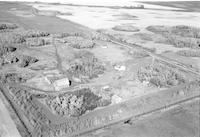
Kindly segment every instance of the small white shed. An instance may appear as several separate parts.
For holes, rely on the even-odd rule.
[[[118,71],[125,71],[126,70],[126,66],[123,66],[118,65],[114,66],[114,69]]]
[[[61,89],[66,88],[70,86],[70,82],[68,78],[62,78],[64,79],[60,79],[53,82],[53,85],[56,91],[60,91]]]

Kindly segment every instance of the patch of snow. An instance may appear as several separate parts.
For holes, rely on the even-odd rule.
[[[52,3],[69,4],[79,5],[83,5],[98,6],[135,6],[140,4],[140,2],[145,1],[143,0],[134,0],[136,1],[132,0],[1,0],[4,1],[9,1],[26,2],[37,2]],[[166,9],[178,9],[176,8],[169,7],[163,6],[154,5],[146,4],[141,4],[143,5],[148,8],[154,8],[161,9],[159,8]],[[161,0],[163,1],[183,1],[181,0]],[[160,1],[160,0],[144,0],[146,1],[152,1],[150,2],[156,1]],[[191,1],[189,0],[183,0],[186,1]],[[199,1],[197,0],[192,0],[195,1]]]
[[[177,11],[173,11],[159,10],[159,12],[156,10],[150,9],[152,10],[140,9],[116,9],[106,8],[77,6],[61,5],[43,4],[33,3],[35,4],[30,4],[35,8],[41,10],[53,11],[57,11],[61,13],[72,13],[72,15],[71,16],[67,15],[59,15],[58,13],[57,17],[75,22],[86,26],[93,29],[108,29],[118,25],[127,24],[129,24],[135,26],[139,28],[144,28],[150,25],[187,25],[196,26],[196,27],[200,26],[199,21],[200,23],[200,13],[196,12],[183,12],[179,11],[177,15]],[[127,20],[128,19],[123,19],[120,17],[124,14],[137,17],[137,19],[133,19]]]

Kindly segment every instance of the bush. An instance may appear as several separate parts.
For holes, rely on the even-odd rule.
[[[11,39],[12,41],[10,42],[17,43],[22,43],[26,42],[26,41],[25,37],[19,34],[15,34],[17,35],[13,35]]]
[[[68,70],[72,75],[80,77],[81,76],[86,76],[90,78],[91,79],[97,77],[98,77],[98,75],[103,73],[104,71],[104,67],[100,64],[96,58],[87,58],[83,59],[77,60],[71,64],[70,65],[70,69]]]
[[[150,55],[148,53],[143,50],[131,50],[130,52],[131,56],[135,57],[136,58],[141,58],[148,57]]]
[[[101,64],[98,60],[98,59],[93,56],[93,54],[86,52],[81,53],[80,51],[80,55],[76,55],[75,59],[70,64],[70,68],[68,70],[69,74],[71,74],[73,76],[78,77],[85,76],[91,79],[94,78],[99,76],[97,75],[104,73],[105,68]],[[87,53],[89,54],[84,54]]]
[[[155,25],[153,26],[148,26],[146,29],[149,31],[153,32],[157,34],[161,34],[168,33],[170,32],[168,28],[165,26]]]
[[[200,36],[200,29],[198,28],[192,28],[193,36],[194,38],[198,38],[199,40]]]
[[[57,34],[52,35],[56,38],[64,38],[72,35],[69,33],[60,33],[58,34]]]
[[[47,45],[51,43],[50,41],[43,38],[30,38],[26,39],[26,44],[29,46],[34,47],[38,47]]]
[[[20,60],[21,63],[18,65],[21,67],[28,67],[30,65],[39,61],[37,58],[25,55],[24,54],[21,58],[21,62]]]
[[[19,58],[12,54],[8,54],[8,55],[2,57],[1,60],[1,64],[0,62],[1,66],[2,66],[6,64],[10,64],[19,62]]]
[[[131,36],[138,38],[142,40],[151,41],[153,41],[153,36],[151,34],[143,33],[136,33]]]
[[[169,44],[176,46],[175,47],[181,48],[188,47],[186,48],[191,48],[196,49],[194,48],[199,48],[200,40],[192,38],[186,38],[174,35],[164,35],[164,36],[166,39],[166,43]]]
[[[200,57],[200,50],[181,50],[175,53],[177,53],[177,54],[182,56],[189,57]]]
[[[172,26],[174,27],[166,26],[150,26],[146,28],[148,30],[155,33],[162,35],[166,40],[160,42],[164,43],[162,42],[173,45],[176,47],[181,48],[185,47],[192,48],[199,48],[200,46],[200,30],[199,28],[191,27],[183,25],[180,25],[176,26]]]
[[[178,35],[184,37],[199,38],[200,38],[200,29],[198,28],[187,26],[183,25],[179,25],[177,26],[171,27],[171,33],[175,35]]]
[[[7,23],[0,23],[0,30],[13,29],[15,29],[19,27],[15,24]]]
[[[16,51],[18,49],[15,47],[7,46],[7,47],[3,45],[0,45],[0,57],[1,57],[9,53]]]
[[[167,87],[174,86],[178,85],[182,83],[185,83],[185,76],[181,73],[165,65],[159,64],[154,66],[149,66],[142,68],[138,71],[138,78],[141,82],[146,81],[147,81],[152,85],[159,87]]]
[[[21,43],[20,44],[26,41],[25,39],[26,38],[21,35],[17,33],[12,32],[14,33],[12,33],[11,32],[7,33],[1,34],[0,39],[0,44],[3,45],[17,44]]]
[[[162,26],[157,25],[153,26],[150,26],[146,28],[149,31],[159,34],[166,34],[179,36],[184,37],[196,38],[200,38],[200,29],[195,27],[193,27],[182,25],[172,26],[174,27],[168,26]]]
[[[77,33],[79,32],[73,33],[74,32],[70,33],[72,32],[66,32],[64,33],[54,34],[54,37],[57,38],[65,38],[70,36],[83,37],[83,39],[85,35],[82,33]]]
[[[129,25],[119,25],[112,28],[112,29],[116,31],[120,31],[133,32],[137,32],[141,30],[136,27]]]
[[[89,35],[90,39],[94,40],[95,39],[105,41],[110,41],[110,38],[106,35],[105,35],[100,31],[98,32],[92,32],[91,36],[90,37]]]
[[[14,43],[22,43],[26,42],[26,39],[29,38],[34,38],[36,39],[37,37],[39,42],[43,41],[42,38],[39,37],[45,37],[50,35],[49,33],[45,32],[38,31],[34,30],[30,30],[24,31],[20,30],[22,31],[10,32],[1,34],[0,39],[0,43],[5,43],[9,44]],[[30,40],[31,39],[28,39],[28,43]],[[46,42],[45,40],[44,42]]]
[[[50,35],[50,33],[36,30],[29,30],[21,32],[21,35],[27,38],[31,38],[40,37],[46,37]]]
[[[46,103],[51,110],[55,113],[62,116],[67,116],[76,117],[81,115],[85,113],[85,112],[89,110],[93,110],[100,105],[97,104],[102,104],[101,101],[101,97],[98,96],[93,93],[90,89],[86,88],[78,90],[77,90],[71,93],[67,93],[57,96],[48,96],[46,100]]]
[[[22,83],[26,82],[27,79],[23,78],[23,77],[16,73],[8,73],[0,75],[0,79],[2,82],[3,83],[11,83],[9,82],[14,83]]]
[[[68,36],[70,37],[67,37],[64,39],[65,43],[69,43],[70,46],[74,48],[80,49],[87,48],[92,48],[96,45],[95,44],[92,40],[86,39],[82,37]]]

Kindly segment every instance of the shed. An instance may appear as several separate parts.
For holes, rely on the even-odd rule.
[[[53,82],[53,85],[56,91],[60,91],[61,89],[66,88],[70,86],[70,82],[68,78],[62,78],[64,79],[60,79]]]

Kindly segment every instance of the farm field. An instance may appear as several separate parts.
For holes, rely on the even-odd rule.
[[[199,124],[200,74],[200,28],[199,24],[200,14],[194,2],[189,4],[185,2],[159,3],[144,2],[134,3],[130,6],[109,5],[87,5],[63,3],[25,2],[0,2],[0,97],[0,103],[1,107],[0,112],[3,116],[0,120],[0,136],[5,137],[9,136],[36,137],[61,137],[68,136],[99,137],[111,137],[138,136],[145,137],[152,136],[199,137]],[[9,133],[10,128],[16,129]]]

